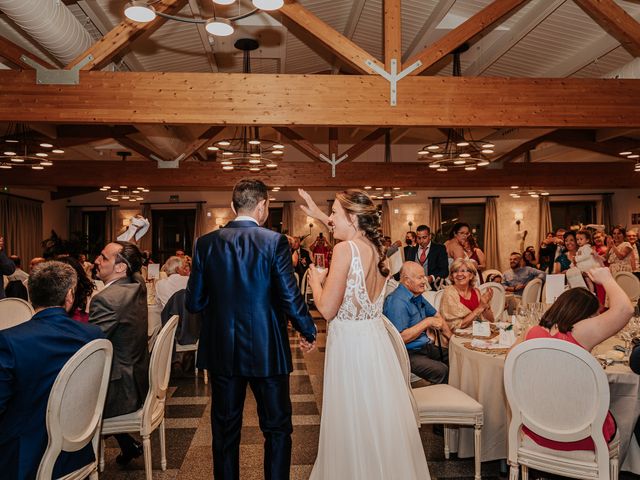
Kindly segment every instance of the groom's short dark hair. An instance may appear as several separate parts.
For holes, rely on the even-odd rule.
[[[253,179],[242,179],[234,187],[232,197],[232,202],[236,212],[245,211],[253,211],[259,202],[268,198],[268,190],[266,185],[262,181]]]

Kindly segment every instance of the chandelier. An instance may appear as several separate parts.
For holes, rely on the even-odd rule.
[[[109,186],[102,186],[99,191],[108,192],[106,199],[113,202],[125,201],[132,202],[144,201],[143,193],[148,193],[151,191],[144,187],[139,187],[117,186],[113,187]]]
[[[136,22],[145,23],[151,22],[158,16],[172,20],[196,24],[204,24],[207,32],[212,35],[217,36],[227,36],[234,33],[234,26],[233,22],[247,17],[256,13],[260,10],[271,11],[281,8],[284,4],[284,0],[252,0],[254,9],[230,18],[224,18],[216,15],[215,6],[216,4],[224,6],[232,5],[236,0],[213,0],[213,17],[208,19],[198,19],[179,16],[171,15],[156,11],[153,5],[159,0],[149,0],[147,1],[131,1],[126,4],[124,11],[125,16],[129,19]]]
[[[25,124],[19,123],[14,124],[10,124],[3,138],[2,153],[0,156],[0,169],[11,169],[15,167],[28,167],[34,170],[42,170],[53,165],[53,163],[51,159],[52,155],[63,154],[64,150],[55,148],[53,144],[40,141],[33,137],[33,133]]]
[[[632,150],[621,152],[620,151],[619,155],[631,160],[634,160],[635,162],[634,172],[640,172],[640,149],[636,151],[630,151]]]
[[[390,200],[415,195],[415,192],[407,191],[401,191],[401,187],[386,187],[364,186],[364,190],[368,192],[372,199],[381,200]]]
[[[520,198],[524,196],[528,196],[532,198],[538,198],[542,196],[546,196],[550,195],[548,191],[532,188],[522,187],[515,185],[509,186],[512,191],[509,195],[515,199]]]

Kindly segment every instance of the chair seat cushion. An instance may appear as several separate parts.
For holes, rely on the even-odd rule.
[[[440,416],[450,414],[453,416],[458,415],[467,415],[471,416],[484,414],[482,405],[468,395],[454,387],[444,384],[426,386],[424,387],[416,388],[412,390],[420,416]]]
[[[126,414],[114,417],[103,419],[102,435],[117,432],[136,431],[140,431],[143,412],[142,407],[136,411]]]
[[[595,451],[583,450],[561,451],[548,448],[539,445],[528,436],[524,434],[521,434],[521,443],[520,448],[537,454],[541,454],[586,462],[595,462]],[[619,444],[619,435],[618,432],[608,445],[610,453],[617,451]]]

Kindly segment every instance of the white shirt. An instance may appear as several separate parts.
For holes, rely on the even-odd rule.
[[[236,221],[251,221],[255,223],[255,224],[259,226],[259,224],[257,220],[251,216],[239,215],[233,220]]]
[[[18,268],[15,269],[14,273],[8,276],[7,277],[8,281],[19,281],[23,282],[26,280],[28,280],[29,276],[25,271],[18,267]]]
[[[157,281],[155,285],[155,291],[156,303],[164,307],[173,294],[180,290],[186,289],[189,277],[178,274],[171,274],[168,278]]]

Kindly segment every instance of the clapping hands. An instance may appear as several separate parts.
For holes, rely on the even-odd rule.
[[[480,307],[481,305],[483,311],[490,307],[490,303],[493,296],[493,289],[489,288],[486,292],[481,295],[480,300]]]

